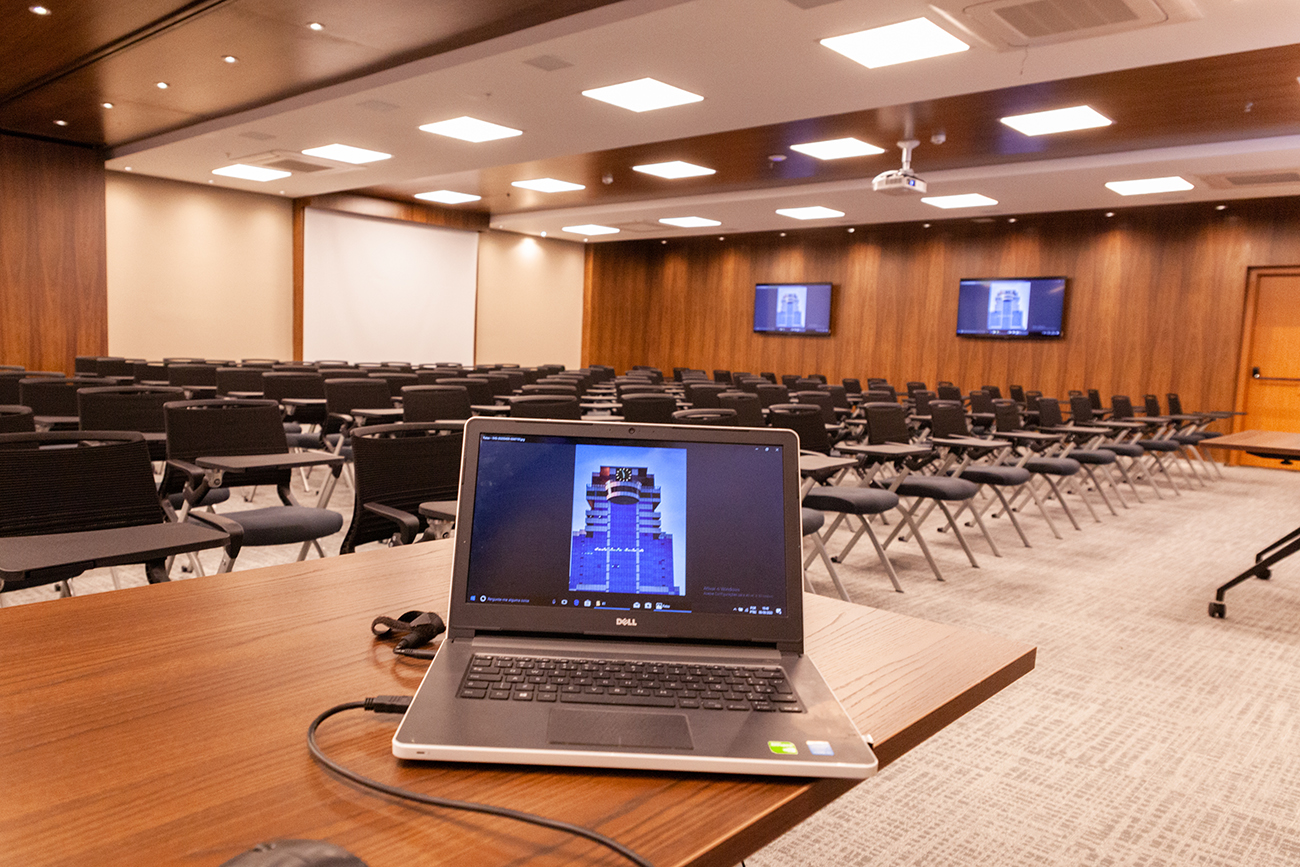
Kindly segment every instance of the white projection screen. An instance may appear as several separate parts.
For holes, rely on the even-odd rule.
[[[446,362],[474,363],[474,350],[478,233],[307,208],[304,215],[303,356],[308,360]]]

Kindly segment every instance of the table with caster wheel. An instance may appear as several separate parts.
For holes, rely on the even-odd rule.
[[[1280,460],[1283,464],[1291,464],[1293,460],[1300,457],[1300,433],[1271,431],[1247,430],[1207,440],[1203,443],[1207,448],[1243,451],[1257,457]],[[1267,581],[1271,576],[1271,567],[1300,550],[1300,527],[1256,553],[1255,564],[1217,589],[1214,601],[1209,603],[1208,609],[1209,617],[1226,618],[1226,606],[1224,599],[1226,591],[1252,577]]]

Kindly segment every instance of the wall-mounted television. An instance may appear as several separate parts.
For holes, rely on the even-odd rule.
[[[956,335],[977,337],[1050,339],[1063,337],[1067,277],[1034,277],[1023,278],[960,279]]]
[[[832,284],[828,282],[813,283],[760,283],[755,285],[753,330],[758,333],[800,334],[807,335],[826,335],[830,333],[830,324],[832,293]]]

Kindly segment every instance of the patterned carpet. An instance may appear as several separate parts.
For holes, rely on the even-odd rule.
[[[981,542],[974,547],[982,568],[971,570],[951,539],[927,531],[948,582],[936,583],[909,543],[896,559],[905,594],[894,593],[866,544],[855,550],[840,572],[855,602],[1004,635],[1038,645],[1037,670],[748,860],[748,867],[807,865],[914,865],[928,867],[1091,865],[1254,867],[1300,864],[1300,556],[1278,566],[1270,582],[1252,580],[1228,592],[1226,621],[1206,615],[1215,587],[1250,565],[1255,552],[1300,524],[1300,474],[1268,469],[1225,468],[1227,478],[1177,499],[1153,500],[1076,532],[1059,521],[1065,540],[1054,540],[1040,516],[1022,516],[1034,549],[1023,549],[1003,519],[989,525],[1005,556],[995,560]],[[822,566],[810,570],[820,587],[830,589]]]

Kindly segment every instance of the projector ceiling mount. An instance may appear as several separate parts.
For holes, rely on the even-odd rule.
[[[883,172],[874,178],[872,184],[873,191],[895,195],[924,194],[927,190],[927,183],[914,173],[911,167],[911,156],[914,149],[920,142],[914,138],[896,142],[902,151],[902,165],[900,169]]]

